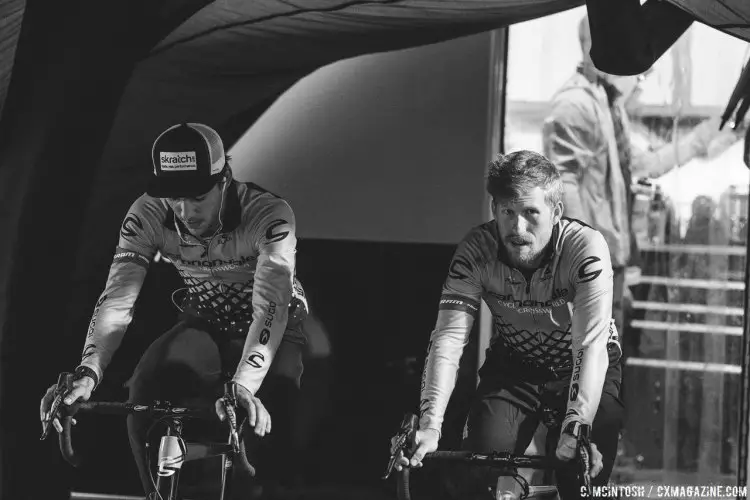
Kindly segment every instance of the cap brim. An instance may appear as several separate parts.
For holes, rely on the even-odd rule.
[[[199,180],[194,179],[174,178],[163,177],[152,175],[146,190],[146,193],[150,196],[158,198],[188,198],[200,196],[210,191],[217,183],[220,179],[222,175],[215,175],[211,177]]]

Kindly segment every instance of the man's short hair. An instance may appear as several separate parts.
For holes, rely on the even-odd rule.
[[[557,169],[552,162],[542,155],[533,151],[523,150],[504,155],[498,155],[498,158],[490,163],[488,170],[486,189],[496,203],[502,200],[514,200],[536,187],[540,187],[545,191],[546,201],[551,208],[563,199],[563,185],[561,177]]]

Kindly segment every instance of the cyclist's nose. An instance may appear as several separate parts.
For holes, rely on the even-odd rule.
[[[172,208],[178,217],[183,220],[185,219],[185,202],[183,201],[178,201],[174,203]]]
[[[525,218],[517,214],[512,218],[512,226],[515,233],[520,235],[525,233],[527,228],[527,224]]]

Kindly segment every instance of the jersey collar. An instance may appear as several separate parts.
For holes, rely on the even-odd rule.
[[[226,208],[224,214],[223,223],[219,233],[228,233],[234,231],[239,225],[241,221],[241,207],[238,194],[236,181],[232,180],[226,194]],[[168,207],[163,224],[165,228],[176,231],[175,222],[179,225],[180,231],[187,233],[188,231],[184,224],[175,217],[172,209]]]

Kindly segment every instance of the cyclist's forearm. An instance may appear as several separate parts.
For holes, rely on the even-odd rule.
[[[281,254],[261,254],[259,260],[253,292],[253,321],[247,334],[242,356],[234,376],[234,381],[246,388],[254,395],[259,388],[268,371],[285,332],[288,318],[288,307],[292,295],[293,256]]]
[[[569,391],[567,411],[563,423],[563,428],[570,422],[574,421],[590,425],[593,423],[599,404],[609,363],[609,359],[606,342],[595,342],[574,351],[574,366]]]
[[[102,380],[104,371],[121,343],[128,326],[132,319],[132,310],[141,288],[147,271],[146,263],[124,259],[118,252],[110,269],[109,275],[105,289],[96,303],[89,326],[81,358],[80,365],[90,367],[99,376],[98,383]]]
[[[471,320],[465,314],[463,318],[444,318],[442,326],[439,318],[438,326],[433,332],[423,374],[420,402],[420,429],[432,428],[440,431],[448,403],[455,386],[461,356],[464,348],[468,341],[468,333],[471,329]],[[440,316],[456,316],[455,312],[446,314],[442,310]]]

